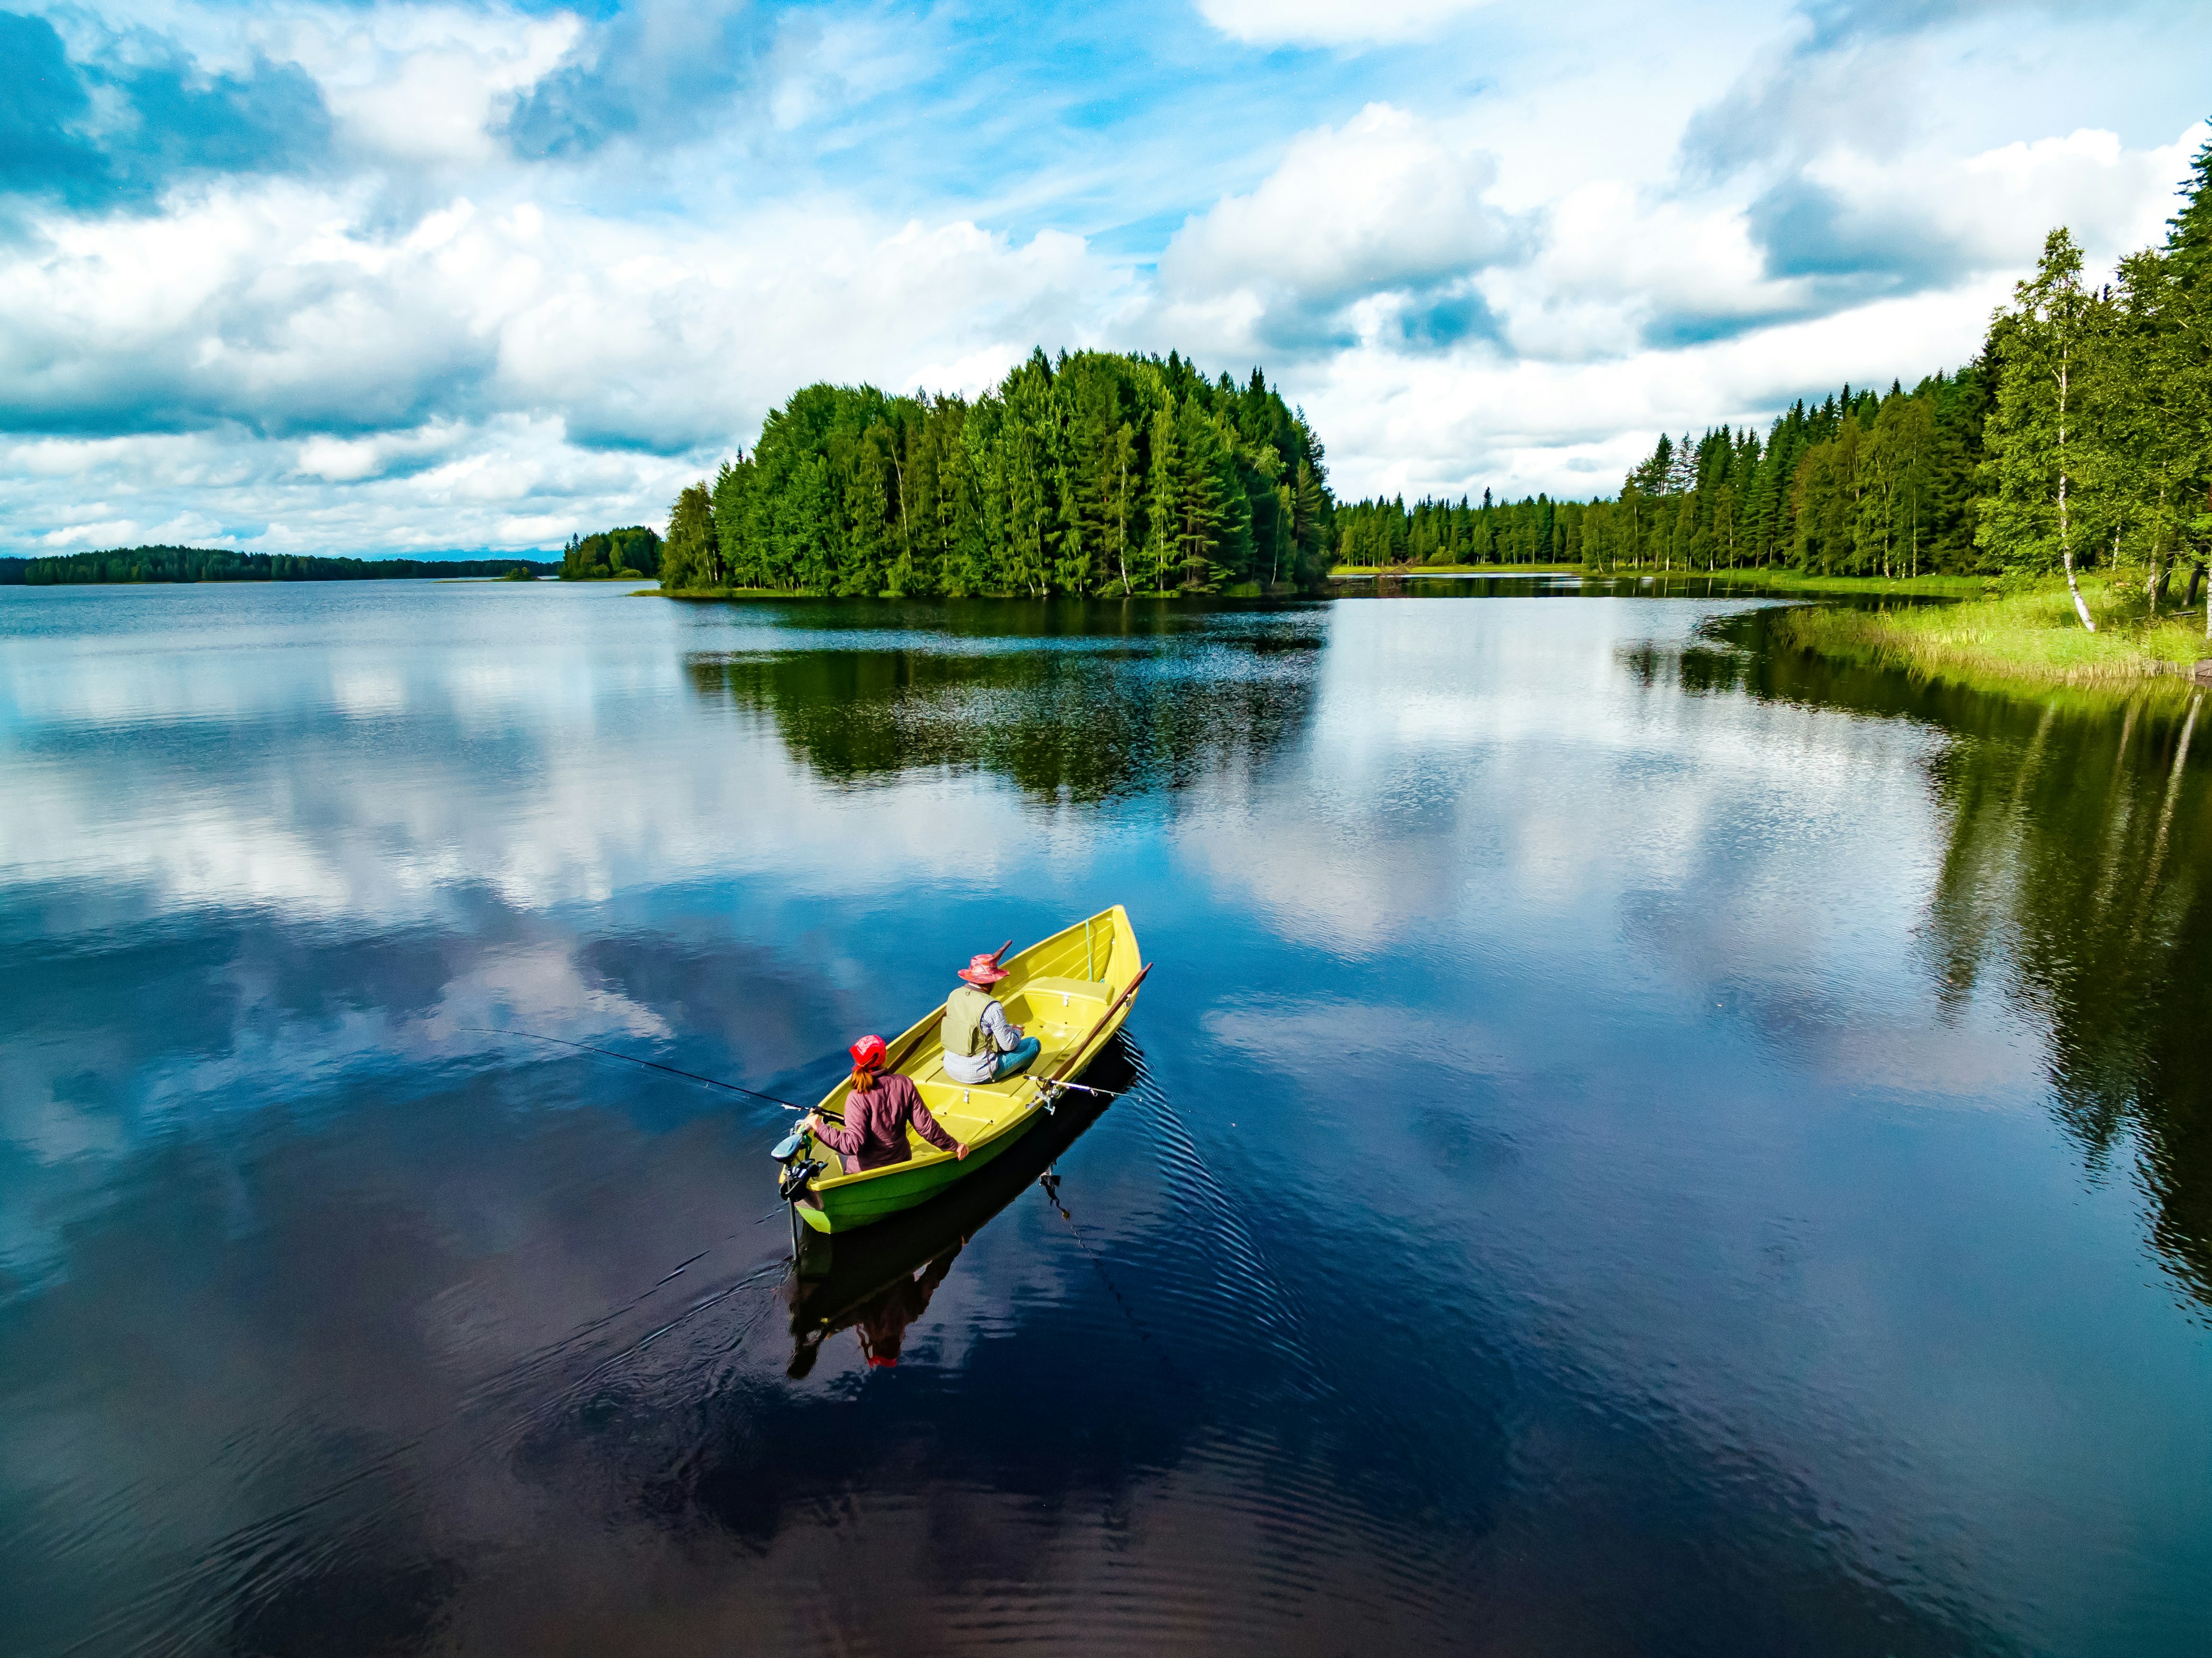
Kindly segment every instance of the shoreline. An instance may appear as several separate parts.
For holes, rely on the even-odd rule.
[[[933,593],[832,593],[817,590],[768,588],[665,589],[656,586],[635,589],[632,596],[663,598],[686,603],[761,601],[879,602],[951,603],[973,601],[1039,603],[1214,600],[1255,598],[1322,598],[1326,592],[1299,589],[1289,584],[1243,584],[1212,592],[1189,592],[1137,589],[1127,593],[1056,593],[1044,596],[1018,592]]]
[[[1547,574],[1585,574],[1589,573],[1583,565],[1555,562],[1477,565],[1470,564],[1429,564],[1395,566],[1338,565],[1331,568],[1323,577],[1327,580],[1467,575],[1495,576],[1517,576]]]
[[[1999,591],[1998,579],[1975,575],[1927,575],[1911,577],[1832,576],[1780,568],[1743,567],[1710,570],[1676,568],[1595,568],[1579,564],[1545,563],[1499,565],[1440,564],[1383,567],[1339,565],[1329,573],[1329,580],[1400,579],[1463,575],[1487,577],[1565,574],[1592,581],[1664,584],[1696,581],[1765,591],[1978,598]]]
[[[2136,589],[2085,578],[2081,587],[2100,623],[2094,635],[2078,625],[2064,583],[2055,579],[1960,603],[1893,609],[1815,605],[1793,609],[1775,620],[1778,635],[1793,647],[1837,659],[1898,667],[1921,677],[2027,694],[2068,690],[2130,695],[2154,686],[2184,688],[2212,683],[2212,641],[2205,637],[2203,605],[2153,618],[2130,607],[2142,603]]]

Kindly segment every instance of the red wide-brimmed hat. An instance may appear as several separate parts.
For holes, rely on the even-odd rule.
[[[1008,970],[1000,965],[998,953],[974,955],[966,969],[957,969],[957,975],[973,984],[982,985],[998,982],[1009,976]]]

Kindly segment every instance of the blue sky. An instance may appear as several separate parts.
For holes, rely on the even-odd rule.
[[[1036,346],[1182,350],[1215,369],[1261,366],[1322,431],[1339,491],[1607,493],[1659,432],[1768,416],[1795,396],[1919,374],[1962,361],[2052,224],[2069,222],[2099,262],[2156,239],[2212,103],[2212,32],[2191,6],[1826,3],[1767,7],[1440,0],[1151,0],[1060,8],[664,1],[593,6],[139,3],[0,10],[0,546],[23,553],[153,540],[368,554],[556,545],[574,530],[663,518],[674,489],[752,438],[766,410],[815,378],[974,392]]]

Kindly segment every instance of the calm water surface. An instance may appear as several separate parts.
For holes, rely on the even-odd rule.
[[[1265,609],[975,605],[678,607],[601,587],[401,584],[0,593],[0,1645],[21,1654],[960,1652],[2200,1654],[2212,1645],[2211,740],[2180,692],[2128,713],[1940,691],[1769,651],[1758,601],[1493,588]],[[1060,1118],[946,1208],[790,1260],[769,1107],[485,1028],[600,1042],[796,1098],[825,1087],[851,1037],[905,1024],[969,954],[1120,902],[1158,967],[1123,1039],[1095,1071],[1121,1098]]]

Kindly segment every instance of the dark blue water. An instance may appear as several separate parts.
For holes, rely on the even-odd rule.
[[[2201,1653],[2212,1643],[2212,740],[2179,689],[2127,709],[1948,691],[1776,650],[1754,600],[1550,592],[1274,606],[679,606],[599,587],[400,584],[0,593],[0,1647],[24,1655],[819,1652]],[[825,1087],[853,1036],[905,1024],[968,955],[1122,902],[1158,968],[1122,1041],[1093,1073],[1122,1097],[1056,1118],[1030,1157],[938,1211],[793,1261],[767,1151],[785,1120],[774,1108],[483,1028],[600,1042],[798,1099]]]

